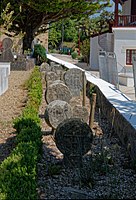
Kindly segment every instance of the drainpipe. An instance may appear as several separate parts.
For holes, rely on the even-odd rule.
[[[119,0],[115,0],[115,9],[114,14],[115,24],[114,24],[116,28],[118,25],[118,8]]]

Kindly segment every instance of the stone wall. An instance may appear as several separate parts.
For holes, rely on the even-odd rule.
[[[35,64],[35,60],[31,58],[29,59],[25,59],[25,58],[22,60],[15,60],[12,62],[11,63],[11,71],[18,71],[22,70],[26,71],[31,69],[34,68]]]
[[[127,120],[107,99],[103,94],[100,89],[96,86],[95,85],[95,89],[97,96],[97,104],[103,116],[105,116],[107,119],[111,124],[111,129],[113,128],[114,131],[110,134],[114,134],[114,132],[117,134],[122,144],[126,149],[129,154],[134,161],[136,158],[136,130]],[[87,94],[89,94],[90,87],[91,83],[88,82],[87,85]]]

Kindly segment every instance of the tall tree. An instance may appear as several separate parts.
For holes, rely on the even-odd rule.
[[[59,44],[61,41],[62,35],[61,31],[62,27],[62,23],[58,22],[60,23],[52,23],[50,26],[49,32],[48,43],[50,49],[56,48]]]
[[[23,43],[24,49],[28,49],[31,45],[31,41],[32,41],[36,33],[38,34],[39,31],[43,31],[47,30],[47,25],[58,20],[66,18],[80,18],[85,15],[88,16],[101,11],[104,7],[109,6],[109,0],[55,0],[19,0],[21,1],[15,0],[3,0],[2,2],[1,0],[0,11],[1,11],[5,8],[8,2],[10,2],[11,6],[11,10],[14,10],[13,17],[12,25],[10,29],[10,31],[15,32],[13,33],[18,34],[21,30],[23,34],[24,33]],[[2,23],[1,20],[0,23]]]

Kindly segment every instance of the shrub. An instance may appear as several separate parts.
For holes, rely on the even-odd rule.
[[[8,158],[4,160],[0,167],[0,178],[1,184],[0,199],[18,199],[22,200],[27,199],[35,199],[37,198],[36,187],[37,187],[35,178],[36,176],[36,168],[37,158],[38,152],[36,147],[35,149],[35,145],[32,141],[28,143],[21,143],[14,149],[12,153]]]
[[[31,129],[31,127],[27,127],[23,128],[17,136],[16,139],[17,143],[24,142],[31,142],[31,141],[36,143],[37,147],[39,147],[43,144],[41,143],[42,135],[40,127],[39,128],[36,124],[34,127],[33,125]]]
[[[75,59],[78,57],[78,53],[74,51],[74,52],[71,53],[72,58]]]
[[[90,40],[89,39],[85,39],[82,43],[81,48],[80,46],[82,55],[83,58],[83,61],[87,63],[88,65],[89,63],[90,49]]]
[[[13,126],[16,130],[17,134],[18,133],[24,128],[30,127],[29,128],[35,127],[37,120],[38,119],[35,120],[28,117],[24,118],[25,117],[21,117],[16,119],[15,118]]]
[[[39,65],[43,62],[46,62],[47,61],[46,50],[41,44],[37,44],[34,46],[34,50],[33,57],[36,58],[36,64]]]

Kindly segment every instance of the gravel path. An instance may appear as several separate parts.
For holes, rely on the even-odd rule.
[[[10,152],[14,146],[14,135],[15,137],[14,131],[15,131],[12,126],[13,124],[13,119],[20,115],[25,105],[27,98],[27,92],[23,86],[24,82],[28,79],[31,73],[31,71],[11,71],[9,78],[9,85],[8,89],[5,93],[0,96],[0,162],[9,155]]]

